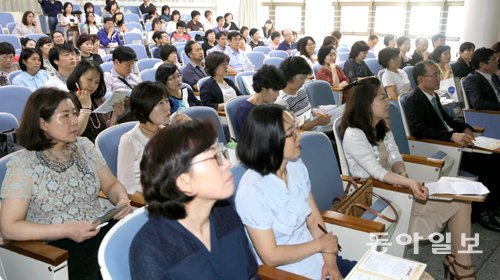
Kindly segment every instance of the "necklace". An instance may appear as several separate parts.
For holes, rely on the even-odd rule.
[[[55,153],[53,152],[53,148],[47,149],[48,153],[50,154],[52,158],[59,162],[65,162],[69,161],[71,154],[72,150],[69,149],[69,147],[64,148],[66,149],[60,151],[59,153]]]
[[[101,123],[97,114],[92,113],[89,117],[89,119],[91,123],[94,128],[95,129],[99,129],[101,127]],[[97,125],[95,124],[92,116],[95,116],[96,122],[97,120]],[[92,103],[91,106],[92,111],[94,107]]]
[[[146,125],[140,124],[140,128],[150,133],[151,135],[151,137],[155,135],[156,135],[157,131],[154,131],[149,129],[144,126]],[[145,134],[147,134],[146,132]]]

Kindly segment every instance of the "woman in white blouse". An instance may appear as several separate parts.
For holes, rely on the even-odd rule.
[[[63,11],[58,17],[59,25],[63,27],[65,27],[65,29],[78,24],[79,23],[78,18],[73,15],[73,6],[71,2],[66,2],[63,7]],[[78,30],[74,31],[71,31],[72,35],[72,39],[74,43],[74,45],[76,45],[76,41],[78,38],[78,34],[79,34]]]
[[[408,77],[405,71],[399,69],[401,59],[399,50],[394,48],[387,47],[381,50],[378,55],[378,61],[380,65],[386,69],[381,78],[382,84],[389,97],[393,98],[397,98],[400,94],[412,91],[411,90],[411,85]]]
[[[178,10],[174,10],[171,15],[171,20],[167,23],[166,28],[166,32],[170,34],[173,32],[175,32],[177,28],[177,23],[180,19],[180,13]]]
[[[23,14],[21,22],[18,23],[15,27],[12,32],[12,34],[17,36],[22,37],[29,34],[42,34],[42,30],[41,30],[40,26],[36,20],[34,13],[31,11],[27,11]]]
[[[467,252],[467,244],[461,244],[462,236],[469,237],[471,229],[470,219],[471,211],[470,203],[454,202],[427,201],[428,190],[422,183],[407,177],[406,170],[394,138],[385,121],[389,116],[390,104],[386,101],[384,92],[380,85],[380,81],[376,78],[366,78],[359,81],[354,85],[341,122],[341,131],[343,135],[343,146],[347,162],[352,176],[363,178],[371,177],[387,183],[405,188],[410,188],[417,201],[414,205],[409,233],[418,232],[420,236],[426,237],[435,232],[439,232],[447,225],[451,235],[451,253],[445,257],[445,273],[449,272],[459,279],[476,279],[470,256]]]
[[[128,193],[133,194],[137,192],[142,192],[142,187],[140,181],[140,163],[145,146],[149,141],[160,129],[169,124],[170,112],[170,107],[166,88],[161,84],[149,81],[138,84],[132,91],[130,102],[131,113],[140,121],[130,131],[122,135],[119,143],[118,152],[117,178],[125,187]],[[182,114],[178,114],[179,121],[190,118]]]

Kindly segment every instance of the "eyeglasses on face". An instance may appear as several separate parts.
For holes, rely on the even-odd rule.
[[[216,161],[219,166],[223,166],[225,163],[226,158],[224,152],[224,151],[219,150],[211,157],[207,158],[197,161],[191,163],[191,165],[193,165],[204,162],[210,160],[216,160]]]

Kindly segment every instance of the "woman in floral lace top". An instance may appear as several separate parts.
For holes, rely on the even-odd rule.
[[[98,194],[101,189],[114,205],[129,204],[128,197],[123,187],[112,174],[103,159],[88,139],[78,137],[78,119],[75,107],[66,92],[53,88],[43,88],[34,92],[27,102],[20,127],[17,132],[18,138],[24,149],[13,154],[11,159],[7,164],[7,172],[1,188],[2,206],[0,214],[0,225],[4,239],[23,241],[28,240],[52,241],[52,245],[69,251],[68,267],[70,279],[95,279],[100,276],[97,262],[97,249],[102,239],[111,226],[96,228],[99,224],[93,222],[104,210],[98,200]],[[114,219],[120,219],[132,211],[129,205],[115,215]]]

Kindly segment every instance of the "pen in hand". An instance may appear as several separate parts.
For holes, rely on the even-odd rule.
[[[328,233],[325,228],[322,228],[324,227],[320,224],[318,224],[318,228],[326,234],[328,234]],[[342,251],[342,248],[338,242],[337,244],[339,253],[340,252]]]

